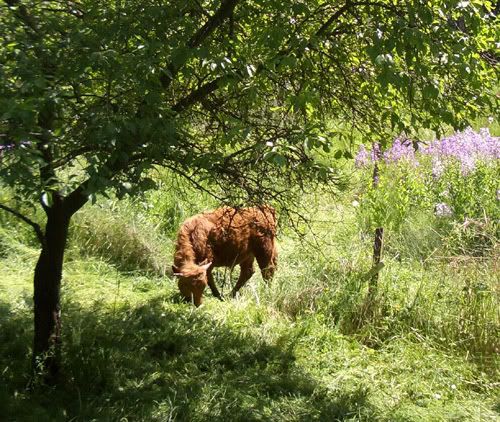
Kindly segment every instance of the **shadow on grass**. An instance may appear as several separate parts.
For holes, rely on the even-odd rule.
[[[32,329],[31,315],[27,312],[14,312],[9,305],[0,302],[0,360],[5,382],[0,388],[0,412],[6,420],[119,420],[125,417],[129,420],[228,421],[302,421],[321,420],[328,421],[377,417],[366,401],[366,392],[362,389],[335,396],[296,365],[292,347],[286,341],[269,344],[258,337],[240,332],[212,319],[203,309],[194,311],[186,305],[173,305],[170,299],[156,298],[138,307],[126,306],[111,310],[98,302],[88,309],[71,302],[65,303],[64,352],[65,378],[55,389],[40,387],[29,395],[26,390]]]

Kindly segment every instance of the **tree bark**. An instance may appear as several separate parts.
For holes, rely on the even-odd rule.
[[[67,240],[69,223],[71,216],[60,204],[55,204],[46,210],[47,220],[45,231],[45,240],[34,273],[34,335],[33,358],[33,369],[35,373],[43,372],[49,382],[55,382],[60,369],[61,325],[60,289],[65,248]]]

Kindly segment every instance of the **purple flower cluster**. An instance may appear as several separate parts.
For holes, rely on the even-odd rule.
[[[451,136],[434,141],[427,145],[419,144],[419,152],[423,155],[430,155],[433,159],[433,164],[440,166],[445,162],[451,159],[459,162],[461,166],[462,174],[466,175],[475,169],[476,164],[478,160],[487,161],[495,160],[500,158],[500,138],[491,136],[487,128],[483,128],[478,132],[473,131],[470,127],[462,132],[457,132]]]
[[[453,212],[449,205],[443,202],[442,203],[438,203],[435,205],[434,212],[437,217],[449,217],[453,216]]]
[[[373,143],[371,151],[368,151],[365,146],[361,144],[358,152],[355,158],[355,165],[358,169],[366,166],[371,163],[378,161],[381,155],[380,146],[378,143]]]
[[[366,148],[362,143],[359,148],[359,150],[355,158],[355,164],[356,168],[361,168],[366,166],[370,163],[371,159],[370,153],[369,153]]]
[[[415,152],[412,141],[406,138],[396,138],[391,147],[382,154],[378,143],[373,144],[371,151],[368,151],[364,145],[360,145],[359,150],[355,158],[355,165],[358,169],[364,167],[371,163],[375,162],[382,159],[387,163],[394,163],[402,160],[406,160],[418,166],[418,163],[415,156]]]
[[[416,165],[418,163],[415,157],[415,150],[412,141],[408,139],[404,138],[396,138],[393,143],[390,149],[383,153],[383,158],[386,163],[397,162],[403,160],[407,161]]]
[[[473,171],[478,160],[486,161],[492,161],[500,158],[500,138],[492,136],[487,128],[480,129],[478,133],[469,128],[462,132],[458,132],[448,137],[433,141],[426,145],[420,143],[416,153],[413,142],[409,139],[400,137],[395,139],[391,147],[382,154],[382,159],[387,163],[396,163],[400,161],[405,161],[418,166],[418,156],[431,156],[433,177],[440,177],[449,161],[454,160],[460,162],[462,173],[465,175]],[[375,144],[370,153],[362,144],[355,159],[356,168],[363,167],[377,160],[380,155],[377,150],[379,144]]]

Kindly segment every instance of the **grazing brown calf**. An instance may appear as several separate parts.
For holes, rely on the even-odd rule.
[[[247,208],[239,208],[223,207],[211,212],[207,212],[196,215],[186,220],[181,226],[179,230],[174,258],[173,273],[179,277],[178,286],[181,293],[187,301],[192,299],[196,306],[201,305],[204,288],[208,285],[215,296],[221,300],[221,296],[214,282],[212,271],[214,267],[233,267],[239,264],[241,270],[239,278],[231,293],[234,298],[236,293],[254,273],[253,263],[255,258],[261,270],[263,278],[267,281],[273,276],[277,262],[277,254],[275,242],[276,228],[275,210],[269,206]]]

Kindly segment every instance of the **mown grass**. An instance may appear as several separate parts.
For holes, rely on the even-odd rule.
[[[101,208],[86,207],[74,222],[63,280],[64,370],[61,385],[51,388],[36,384],[32,391],[27,390],[32,329],[32,271],[38,252],[29,232],[19,231],[3,219],[0,246],[0,411],[0,420],[57,420],[298,421],[371,420],[402,421],[497,420],[499,416],[499,346],[498,255],[494,250],[480,257],[447,255],[444,240],[428,227],[426,217],[416,216],[401,233],[389,234],[377,297],[366,307],[367,275],[371,266],[371,237],[359,230],[349,193],[334,205],[319,200],[320,207],[311,211],[314,232],[301,241],[285,227],[279,235],[280,265],[275,280],[267,287],[257,273],[237,299],[219,303],[207,293],[204,306],[196,309],[179,301],[174,281],[168,275],[174,227],[185,215],[195,212],[201,203],[155,197],[132,203],[105,202]],[[227,293],[237,275],[220,269],[216,279]],[[171,223],[160,226],[162,215],[171,216]]]

